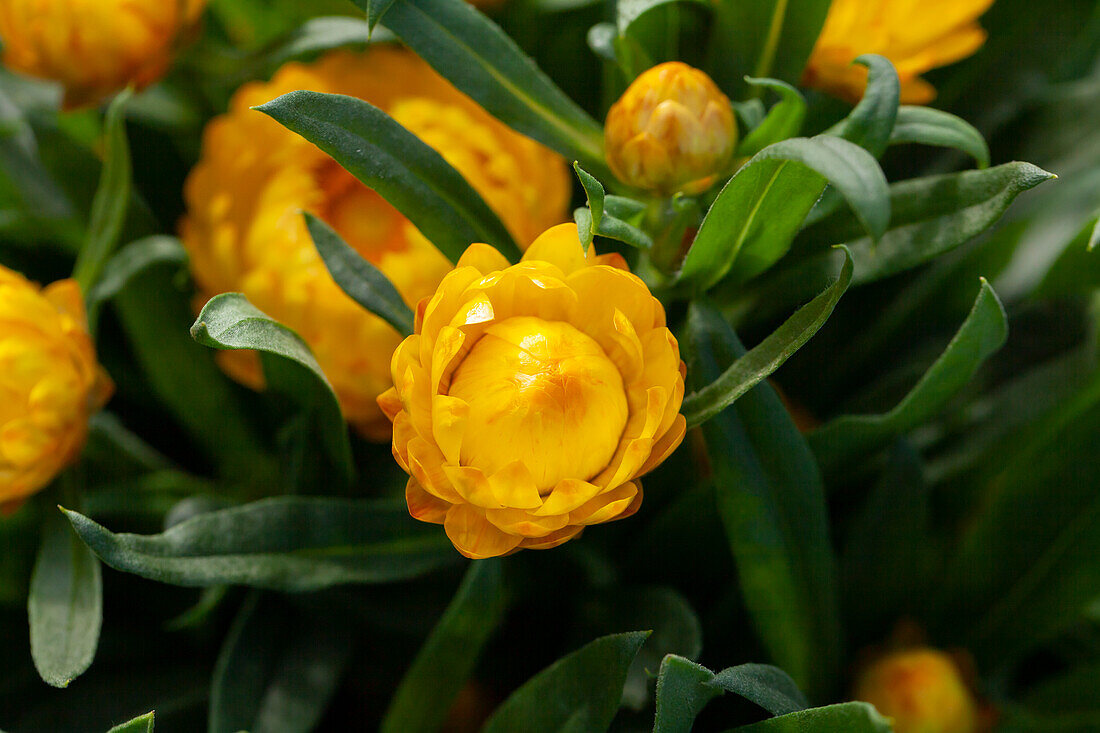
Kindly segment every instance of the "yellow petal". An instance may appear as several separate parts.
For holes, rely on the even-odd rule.
[[[558,483],[544,501],[542,507],[532,512],[539,515],[565,514],[576,509],[597,495],[602,489],[601,487],[589,482],[576,479],[565,479]]]
[[[449,509],[444,521],[445,532],[458,551],[470,559],[482,559],[504,555],[516,548],[522,540],[521,536],[504,533],[486,519],[483,511],[466,504],[457,504]]]
[[[527,538],[533,538],[544,537],[566,526],[567,519],[566,515],[544,516],[537,516],[522,509],[486,509],[485,516],[494,525],[505,532]]]
[[[540,261],[547,262],[557,266],[566,277],[575,271],[589,266],[575,223],[566,223],[550,228],[533,241],[523,256],[523,262]]]
[[[406,500],[410,515],[419,521],[436,524],[443,524],[451,504],[440,499],[425,491],[414,478],[410,476],[406,488]]]
[[[524,538],[519,546],[524,549],[542,550],[556,547],[580,535],[583,532],[584,526],[567,526],[562,529],[540,538]]]
[[[483,275],[496,271],[506,269],[510,264],[507,259],[495,248],[490,245],[482,243],[474,243],[468,247],[457,262],[456,267],[472,267]]]
[[[520,460],[516,460],[488,477],[494,496],[505,506],[519,509],[532,510],[543,506],[543,500],[536,486],[534,478],[524,462]]]
[[[443,500],[452,503],[461,503],[463,499],[454,488],[444,469],[444,458],[438,448],[423,438],[417,437],[408,443],[407,459],[410,471],[424,489]]]
[[[649,457],[644,465],[637,471],[636,476],[641,476],[653,470],[671,455],[680,445],[686,433],[686,419],[683,414],[677,413],[670,428],[653,447]]]
[[[466,428],[470,411],[467,403],[457,397],[435,394],[432,398],[432,433],[436,443],[448,463],[459,464],[464,432]]]
[[[504,508],[505,504],[495,496],[488,479],[480,469],[472,467],[444,464],[443,469],[451,484],[464,501],[482,508]]]
[[[629,482],[598,496],[583,505],[569,514],[569,524],[579,524],[588,525],[606,522],[616,518],[630,507],[635,500],[640,494],[640,488],[635,482]]]

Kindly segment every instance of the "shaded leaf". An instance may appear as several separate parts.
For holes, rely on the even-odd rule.
[[[127,722],[114,726],[107,733],[154,733],[154,724],[155,710],[135,718]]]
[[[911,143],[957,149],[973,157],[980,168],[987,168],[990,163],[990,154],[988,146],[982,134],[968,122],[954,115],[931,107],[917,106],[903,106],[898,109],[897,119],[889,138],[890,145]]]
[[[800,733],[811,730],[815,733],[892,733],[893,729],[889,719],[879,714],[871,704],[860,702],[849,702],[817,708],[813,708],[773,718],[751,725],[735,728],[740,733],[766,733],[783,732]]]
[[[773,79],[760,79],[749,77],[745,79],[751,86],[774,90],[778,94],[780,99],[742,140],[737,148],[736,155],[751,157],[769,145],[795,136],[799,133],[806,115],[806,102],[798,90],[785,82]]]
[[[881,157],[891,139],[899,112],[900,85],[897,73],[892,63],[884,57],[874,54],[864,54],[853,62],[867,67],[869,71],[866,89],[861,100],[846,118],[829,130],[828,134],[839,136],[864,148],[876,158]]]
[[[86,293],[86,298],[90,330],[94,332],[100,310],[105,302],[110,300],[129,284],[131,279],[141,274],[148,268],[161,264],[183,265],[186,261],[187,255],[177,238],[164,235],[154,235],[133,242],[125,246],[105,263],[96,282]]]

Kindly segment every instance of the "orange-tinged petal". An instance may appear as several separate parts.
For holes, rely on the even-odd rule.
[[[562,529],[540,538],[524,538],[519,546],[525,549],[543,550],[553,548],[579,536],[583,532],[584,526],[567,526]]]
[[[532,513],[543,516],[557,514],[566,514],[578,508],[600,493],[602,488],[593,483],[576,479],[565,479],[558,483],[544,501],[542,506]]]
[[[470,412],[468,404],[460,398],[437,394],[432,397],[432,433],[436,443],[448,463],[458,465],[463,441]]]
[[[651,471],[664,461],[678,448],[686,433],[686,419],[683,414],[677,413],[670,428],[654,446],[647,461],[638,471],[635,476],[642,476]]]
[[[444,464],[443,469],[450,482],[464,501],[482,508],[501,508],[505,506],[495,495],[488,479],[483,471],[474,467]]]
[[[410,472],[424,489],[443,500],[452,503],[461,503],[464,499],[455,489],[444,469],[444,459],[438,448],[424,438],[418,437],[409,442],[408,446],[407,457]]]
[[[443,524],[451,504],[440,499],[425,491],[414,478],[410,476],[406,488],[406,499],[410,515],[420,521],[436,524]]]
[[[587,525],[603,523],[617,518],[632,505],[635,500],[640,494],[640,488],[635,482],[629,482],[596,497],[575,510],[569,513],[569,524],[580,524]]]
[[[521,536],[504,533],[485,518],[484,511],[466,504],[457,504],[449,509],[444,521],[444,527],[448,537],[460,553],[472,559],[482,559],[504,555],[516,548],[522,540]]]
[[[485,516],[489,521],[504,532],[526,538],[544,537],[566,526],[567,519],[566,515],[538,516],[522,509],[486,509]]]

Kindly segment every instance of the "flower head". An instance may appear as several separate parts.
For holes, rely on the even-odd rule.
[[[110,380],[98,365],[86,325],[83,298],[74,280],[61,280],[41,290],[16,272],[0,266],[0,441],[0,505],[18,502],[44,487],[77,456],[84,443],[89,415],[103,405],[113,389]]]
[[[677,192],[698,193],[712,185],[729,161],[736,144],[737,132],[729,100],[704,72],[679,62],[667,62],[654,67],[639,75],[609,111],[605,126],[605,136],[608,164],[618,178],[629,185],[667,195]]]
[[[432,297],[418,304],[415,334],[405,339],[392,357],[393,386],[378,401],[393,422],[393,456],[410,475],[406,496],[413,518],[442,525],[457,550],[471,558],[498,556],[520,548],[546,549],[575,537],[586,526],[632,515],[643,497],[637,479],[659,464],[681,443],[686,423],[679,411],[684,391],[684,368],[675,338],[666,327],[664,309],[618,255],[584,254],[573,223],[551,228],[534,241],[519,264],[511,265],[489,245],[472,244]]]
[[[861,55],[871,53],[884,56],[896,66],[901,83],[901,102],[907,104],[926,104],[935,97],[935,89],[919,76],[925,72],[963,59],[977,51],[985,41],[986,34],[976,21],[995,0],[933,0],[922,2],[910,2],[903,0],[833,0],[824,26],[803,74],[803,84],[855,102],[862,97],[867,78],[867,67],[851,63]]]
[[[202,158],[184,186],[189,212],[180,230],[203,301],[219,292],[240,291],[268,314],[295,329],[310,346],[337,393],[347,419],[369,437],[388,441],[390,426],[376,404],[376,397],[390,385],[388,362],[401,337],[389,325],[351,300],[334,282],[314,248],[300,212],[306,209],[327,222],[355,249],[384,272],[410,304],[430,294],[452,265],[396,210],[312,144],[251,107],[298,88],[356,96],[378,106],[433,147],[473,185],[521,244],[529,243],[543,229],[565,219],[570,191],[569,173],[562,158],[503,125],[454,88],[411,52],[381,45],[365,53],[335,52],[310,65],[292,63],[283,67],[270,82],[247,84],[234,95],[229,113],[213,121],[205,131]],[[259,362],[253,352],[220,352],[223,367],[235,378],[258,389],[263,383]]]
[[[167,69],[179,38],[196,23],[207,0],[5,0],[0,6],[0,38],[4,44],[3,63],[13,70],[62,83],[65,89],[64,104],[68,108],[93,104],[130,84],[140,89],[158,80]]]
[[[866,669],[858,680],[855,692],[856,699],[872,703],[882,714],[893,719],[894,730],[898,733],[973,733],[978,730],[981,717],[978,705],[952,658],[943,652],[928,648],[915,648],[886,655]]]

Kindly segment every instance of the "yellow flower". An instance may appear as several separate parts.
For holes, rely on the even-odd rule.
[[[110,380],[98,365],[86,324],[84,306],[79,288],[73,280],[61,280],[41,290],[18,273],[0,266],[0,505],[12,505],[44,487],[79,454],[86,437],[88,416],[104,404],[113,389]]]
[[[196,23],[207,0],[4,0],[0,5],[0,38],[4,44],[3,63],[13,70],[62,83],[65,89],[64,103],[67,108],[93,104],[130,84],[140,89],[158,80],[166,71],[179,38]]]
[[[664,310],[640,279],[630,273],[620,255],[584,254],[575,225],[565,224],[549,229],[530,246],[521,263],[511,266],[495,249],[483,244],[472,244],[432,296],[418,305],[415,334],[405,339],[391,360],[394,386],[378,399],[393,424],[393,454],[410,476],[405,495],[413,518],[442,525],[458,551],[471,558],[499,556],[520,548],[547,549],[577,536],[585,526],[631,516],[641,504],[642,494],[637,479],[661,463],[681,443],[686,423],[679,411],[684,391],[684,368],[675,338],[666,327]]]
[[[866,86],[867,68],[851,64],[858,56],[870,53],[882,55],[895,64],[901,83],[901,101],[905,104],[926,104],[935,97],[935,89],[919,76],[925,72],[956,62],[976,52],[985,41],[986,34],[976,20],[993,4],[993,0],[833,0],[824,27],[817,41],[803,75],[803,84],[852,101],[860,99]]]
[[[979,730],[981,718],[978,705],[952,658],[943,652],[928,648],[917,648],[889,654],[866,669],[858,680],[855,693],[857,699],[871,703],[884,715],[892,718],[896,733],[974,733]]]
[[[565,219],[571,190],[567,167],[560,157],[502,124],[451,86],[411,52],[383,46],[365,53],[335,52],[310,65],[288,63],[269,82],[248,84],[234,95],[229,113],[211,122],[204,135],[202,158],[185,185],[188,214],[180,229],[202,301],[220,292],[240,291],[265,312],[296,330],[312,349],[338,396],[348,421],[374,440],[389,440],[390,425],[377,406],[376,397],[391,385],[387,365],[401,337],[387,324],[348,298],[332,280],[313,246],[300,212],[307,209],[329,223],[347,242],[388,276],[409,304],[431,294],[452,265],[402,215],[309,142],[250,107],[297,89],[353,95],[378,106],[442,154],[477,190],[522,245],[528,243],[543,229]],[[263,385],[258,358],[251,352],[222,352],[222,365],[235,378],[257,389]]]
[[[639,75],[609,111],[605,126],[605,138],[608,164],[619,179],[631,186],[667,195],[677,192],[698,193],[711,186],[729,162],[737,141],[737,130],[728,99],[704,72],[679,62],[667,62],[654,67]]]

